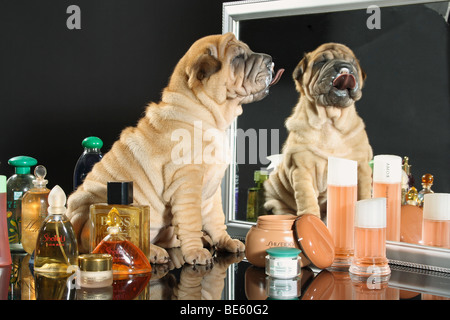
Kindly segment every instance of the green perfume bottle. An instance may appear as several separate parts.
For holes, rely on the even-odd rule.
[[[21,241],[21,224],[22,202],[23,195],[33,186],[34,175],[30,174],[30,167],[37,165],[37,160],[31,157],[25,156],[18,156],[9,159],[8,163],[15,168],[15,174],[10,177],[7,181],[7,213],[8,235],[10,247],[10,250],[16,252],[23,252],[23,247]]]
[[[268,178],[268,172],[264,170],[254,171],[254,179],[256,186],[251,188],[248,190],[247,207],[247,221],[256,222],[259,216],[267,214],[267,212],[264,207],[264,203],[265,201],[263,184]]]

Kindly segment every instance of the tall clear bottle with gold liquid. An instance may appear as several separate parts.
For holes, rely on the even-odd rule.
[[[38,233],[41,225],[47,216],[48,204],[48,196],[50,191],[46,186],[48,182],[45,178],[47,171],[45,167],[41,165],[35,166],[34,175],[37,178],[33,180],[34,187],[26,192],[22,199],[22,221],[21,225],[22,231],[22,246],[27,253],[32,254],[35,249]]]
[[[49,193],[48,201],[49,205],[48,210],[48,215],[40,228],[36,244],[34,264],[34,272],[59,273],[63,273],[68,272],[69,265],[77,265],[78,251],[78,247],[75,233],[72,224],[65,214],[66,210],[66,195],[60,186],[56,185]]]

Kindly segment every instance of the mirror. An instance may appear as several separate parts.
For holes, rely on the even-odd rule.
[[[230,127],[230,146],[234,153],[234,159],[223,181],[224,207],[229,234],[242,240],[253,223],[246,220],[247,190],[254,185],[254,171],[267,167],[268,163],[266,156],[280,152],[287,135],[284,123],[299,99],[292,77],[292,72],[305,53],[313,50],[321,44],[327,42],[339,42],[347,45],[354,51],[367,75],[361,100],[356,103],[357,112],[366,124],[366,129],[374,154],[392,154],[409,157],[415,187],[419,192],[422,188],[420,181],[423,174],[430,173],[434,176],[433,192],[450,192],[450,172],[447,167],[450,153],[449,36],[449,1],[377,1],[377,6],[368,8],[371,2],[362,0],[346,1],[323,0],[319,1],[248,1],[223,3],[223,32],[232,32],[254,50],[272,55],[276,68],[286,68],[285,73],[280,81],[263,101],[244,106],[244,112]],[[441,271],[450,272],[450,250],[416,244],[387,241],[387,255],[392,263]]]

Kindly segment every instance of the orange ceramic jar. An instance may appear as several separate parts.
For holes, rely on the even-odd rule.
[[[255,226],[251,227],[247,234],[245,243],[246,247],[245,251],[247,260],[255,266],[265,268],[265,263],[266,249],[274,247],[293,247],[301,249],[294,235],[293,226],[297,216],[290,214],[285,215],[267,215],[259,216]],[[303,254],[300,254],[302,263],[302,267],[310,264],[310,261]]]

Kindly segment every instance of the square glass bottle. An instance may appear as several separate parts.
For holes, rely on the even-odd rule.
[[[101,203],[90,205],[90,252],[92,252],[97,246],[108,234],[108,227],[107,220],[108,214],[113,207],[117,209],[121,218],[121,235],[142,250],[148,259],[150,252],[150,206],[133,204],[133,181],[122,181],[120,182],[107,182],[107,203]]]

